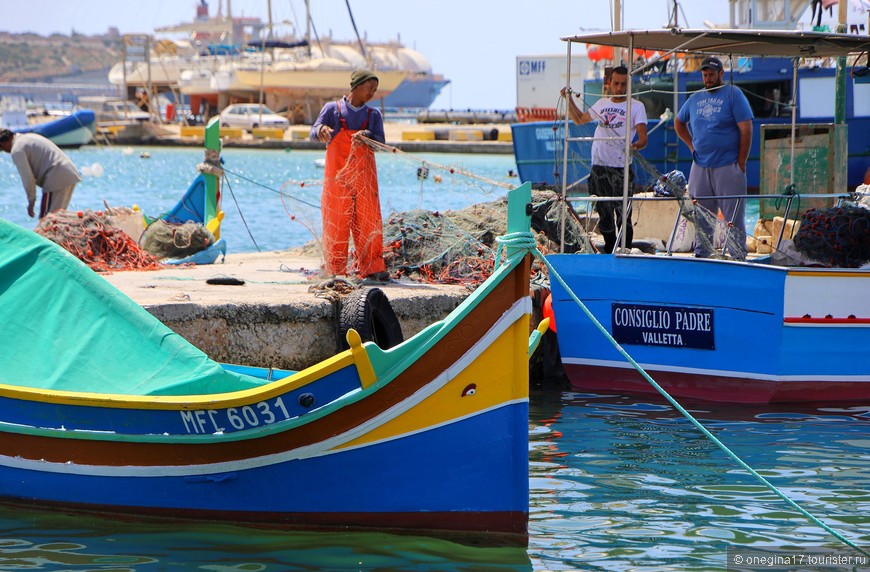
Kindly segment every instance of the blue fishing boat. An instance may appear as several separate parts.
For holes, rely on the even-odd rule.
[[[96,121],[95,114],[92,110],[80,109],[58,119],[44,123],[37,124],[25,129],[21,129],[20,132],[31,132],[39,134],[51,140],[61,148],[74,148],[93,143],[96,131]]]
[[[546,257],[559,277],[551,277],[552,305],[562,362],[573,387],[584,390],[656,392],[644,372],[674,397],[740,403],[867,401],[870,397],[870,369],[863,353],[870,341],[870,302],[865,294],[870,286],[870,213],[855,204],[861,197],[847,192],[845,180],[832,176],[838,187],[836,194],[817,193],[811,170],[789,170],[788,152],[777,154],[778,172],[793,182],[789,195],[735,196],[735,200],[761,200],[760,214],[776,219],[772,203],[780,204],[780,235],[768,241],[774,253],[745,260],[724,250],[707,259],[675,255],[670,249],[649,255],[620,252],[616,254],[556,254]],[[870,39],[842,34],[763,32],[732,30],[672,30],[617,32],[570,37],[565,41],[599,44],[617,48],[659,50],[685,49],[706,53],[793,56],[809,53],[835,58],[868,49]],[[796,257],[801,232],[820,238],[815,257]],[[686,197],[657,198],[682,202],[676,213],[697,217],[705,214]],[[826,216],[842,217],[843,232],[838,231],[840,222],[827,220],[819,230],[812,226]],[[856,258],[841,257],[852,246],[847,239],[854,239]],[[791,221],[801,226],[795,234],[785,232]],[[725,231],[733,241],[747,241],[747,237]],[[841,163],[842,156],[833,148],[832,164]],[[634,197],[622,197],[643,209]],[[800,221],[790,218],[801,212]]]
[[[31,132],[39,134],[49,139],[60,147],[75,148],[93,142],[96,130],[95,112],[88,110],[76,110],[71,113],[49,121],[32,124],[28,117],[24,100],[20,97],[3,97],[0,101],[0,127],[4,127],[16,132],[23,133]]]
[[[453,313],[392,348],[382,349],[350,329],[347,335],[349,349],[301,371],[219,364],[213,361],[55,244],[18,226],[0,220],[0,320],[4,340],[0,353],[4,367],[0,380],[0,498],[4,502],[86,512],[241,523],[278,528],[367,528],[484,534],[498,542],[525,544],[528,518],[528,356],[539,332],[529,336],[530,185],[508,193],[509,226],[503,262]]]

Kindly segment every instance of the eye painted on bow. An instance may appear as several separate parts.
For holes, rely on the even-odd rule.
[[[476,389],[477,387],[475,383],[469,383],[463,390],[461,396],[463,397],[472,395],[476,394]]]

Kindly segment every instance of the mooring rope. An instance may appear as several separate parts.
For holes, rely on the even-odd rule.
[[[547,267],[550,277],[558,282],[596,327],[622,356],[679,412],[710,440],[740,466],[747,471],[777,496],[812,522],[845,544],[866,556],[870,557],[870,553],[846,538],[803,508],[752,468],[706,428],[686,410],[643,369],[621,346],[610,334],[564,281],[558,273],[535,246],[533,235],[529,232],[516,232],[497,238],[500,253],[502,247],[509,246],[526,249]],[[497,265],[500,256],[496,256]]]

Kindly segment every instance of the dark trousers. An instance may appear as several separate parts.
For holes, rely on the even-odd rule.
[[[604,253],[611,254],[617,244],[617,234],[619,229],[623,224],[623,210],[621,201],[595,202],[595,209],[599,216],[598,227],[605,240]],[[590,195],[596,195],[600,197],[623,197],[623,168],[592,165],[588,186]],[[625,227],[625,241],[626,247],[630,248],[633,238],[633,229],[631,223],[631,207],[629,203],[628,216],[628,223]],[[631,196],[634,182],[634,170],[629,166],[629,196]]]

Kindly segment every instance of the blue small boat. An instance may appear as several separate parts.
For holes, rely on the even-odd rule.
[[[52,121],[17,130],[22,133],[30,132],[39,134],[49,139],[61,148],[75,148],[92,143],[95,137],[96,127],[96,120],[95,113],[91,110],[79,109],[68,115]]]

